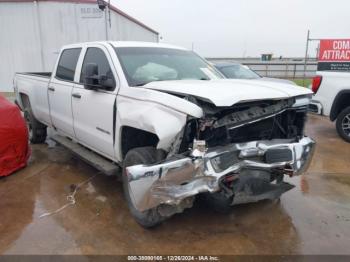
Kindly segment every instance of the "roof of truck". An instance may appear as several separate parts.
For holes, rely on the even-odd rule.
[[[35,0],[37,1],[31,0],[0,0],[0,3],[4,2],[5,3],[19,3],[24,2],[22,3],[39,2],[48,2],[67,3],[88,4],[93,4],[97,5],[97,4],[96,0]],[[159,35],[159,33],[153,29],[138,20],[119,9],[111,4],[110,5],[110,10],[111,10],[126,18],[131,21],[152,32],[158,35]],[[107,3],[107,0],[103,2]]]
[[[111,45],[114,47],[151,47],[164,48],[168,48],[182,50],[188,50],[188,49],[181,47],[168,44],[153,42],[130,41],[129,41],[96,41],[92,42],[88,42],[76,43],[63,46],[63,49],[72,48],[83,47],[86,45],[96,44],[105,45]]]
[[[187,49],[182,47],[176,46],[170,44],[160,43],[150,42],[132,41],[111,41],[113,42],[108,42],[115,47],[149,47],[168,48],[184,50],[188,50]]]

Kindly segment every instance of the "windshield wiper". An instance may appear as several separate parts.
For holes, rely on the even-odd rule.
[[[141,82],[135,85],[134,86],[134,87],[138,87],[143,86],[149,83],[154,82],[161,81],[165,81],[163,80],[153,80],[151,81]]]
[[[134,86],[134,87],[138,87],[143,86],[151,82],[143,82],[135,85]]]
[[[172,81],[170,80],[152,80],[154,81],[143,82],[133,85],[135,87],[140,87],[152,82],[167,81]],[[212,79],[208,78],[202,77],[204,78],[197,79],[199,80],[208,81]],[[183,79],[179,79],[177,80],[181,80]]]

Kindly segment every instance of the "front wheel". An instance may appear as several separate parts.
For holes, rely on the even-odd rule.
[[[155,208],[141,212],[135,207],[132,201],[128,178],[126,172],[126,167],[141,164],[153,164],[165,158],[164,152],[156,149],[152,147],[143,147],[141,148],[136,148],[129,151],[126,155],[123,166],[123,172],[122,177],[124,194],[130,211],[133,216],[137,222],[141,225],[146,228],[150,228],[156,226],[162,222],[164,218],[159,213],[157,209]]]
[[[341,112],[337,118],[336,125],[337,131],[341,138],[343,138],[345,141],[350,143],[350,107],[347,107]]]

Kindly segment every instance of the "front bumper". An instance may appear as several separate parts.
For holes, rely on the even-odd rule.
[[[182,156],[176,159],[169,159],[161,163],[153,165],[139,165],[131,166],[126,169],[128,178],[131,196],[134,206],[140,211],[144,211],[158,206],[162,204],[177,205],[186,198],[191,197],[199,193],[206,192],[212,193],[220,191],[220,182],[227,174],[239,174],[241,170],[258,170],[293,175],[297,175],[305,171],[308,167],[313,155],[315,142],[311,138],[305,137],[296,142],[288,139],[283,139],[233,144],[226,146],[213,149],[204,154],[202,157],[188,157]]]

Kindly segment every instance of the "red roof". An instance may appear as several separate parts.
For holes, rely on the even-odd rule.
[[[153,29],[144,24],[138,20],[130,16],[116,7],[112,5],[110,5],[110,9],[115,12],[121,15],[137,24],[150,31],[158,35],[159,33]],[[95,0],[37,0],[36,2],[62,2],[75,3],[79,3],[96,4],[97,6],[97,1]],[[2,2],[35,2],[34,0],[0,0],[0,4]]]

